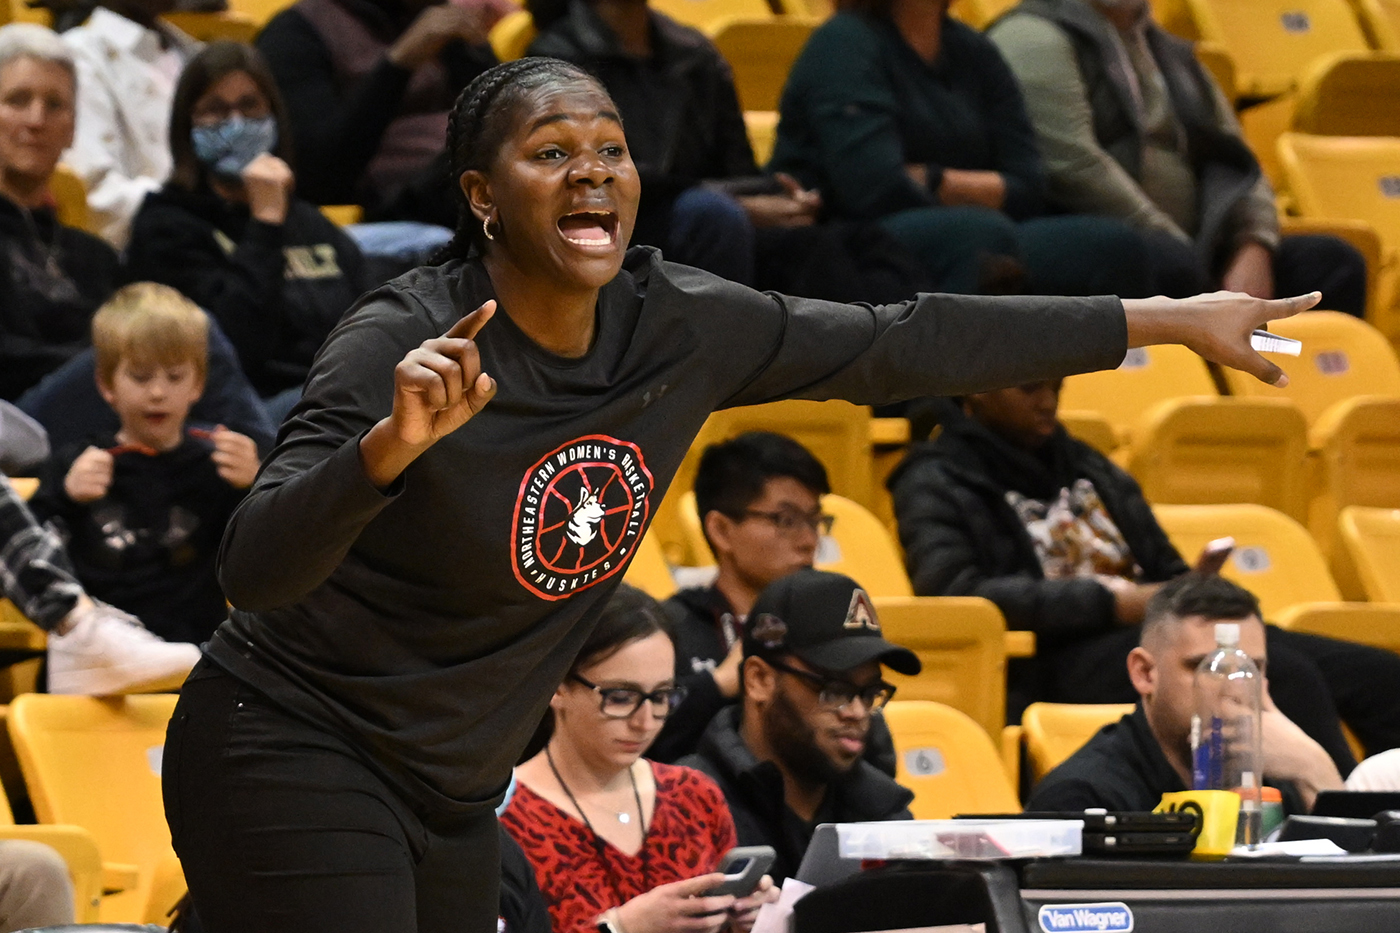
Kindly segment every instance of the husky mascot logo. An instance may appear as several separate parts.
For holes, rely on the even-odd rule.
[[[513,567],[517,580],[535,596],[557,601],[610,577],[625,568],[647,524],[653,480],[637,445],[602,435],[588,435],[566,443],[539,460],[523,477],[515,509],[513,536]]]

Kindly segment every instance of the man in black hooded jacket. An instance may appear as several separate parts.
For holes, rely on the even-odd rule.
[[[976,595],[998,604],[1010,629],[1036,632],[1037,656],[1010,663],[1007,712],[1014,723],[1030,701],[1093,703],[1135,702],[1136,694],[1126,674],[1126,656],[1136,644],[1145,606],[1160,584],[1191,569],[1172,545],[1132,477],[1089,446],[1070,437],[1057,420],[1058,380],[985,393],[942,405],[940,432],[933,441],[915,446],[889,480],[909,575],[919,595]],[[1400,744],[1400,656],[1363,646],[1268,627],[1271,691],[1280,709],[1327,749],[1345,775],[1354,761],[1339,729],[1338,711],[1371,753]]]

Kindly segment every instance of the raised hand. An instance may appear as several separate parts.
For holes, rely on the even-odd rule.
[[[495,380],[481,370],[479,351],[473,339],[496,311],[496,302],[492,299],[464,317],[441,337],[430,339],[408,353],[396,367],[392,413],[368,432],[361,442],[361,456],[368,478],[381,489],[393,481],[416,457],[444,437],[461,427],[494,397],[497,387]]]
[[[260,466],[260,461],[255,442],[249,437],[220,425],[209,435],[214,447],[211,457],[219,476],[236,489],[244,489],[252,485]]]
[[[427,6],[387,52],[387,56],[392,63],[408,70],[414,70],[436,57],[449,42],[459,39],[469,44],[485,42],[488,16],[483,9],[450,4]]]
[[[104,450],[89,445],[74,461],[64,479],[64,490],[71,501],[78,503],[85,503],[95,501],[106,496],[112,482],[115,462],[113,455]]]
[[[716,872],[681,881],[661,885],[627,902],[616,910],[625,933],[716,933],[730,921],[729,911],[737,901],[732,895],[704,896],[704,892],[723,882],[724,874]]]
[[[250,213],[255,219],[277,227],[285,222],[295,178],[291,169],[285,161],[269,153],[262,153],[244,168],[241,175],[248,201]]]
[[[1279,367],[1251,348],[1249,339],[1252,332],[1270,321],[1288,317],[1317,305],[1322,298],[1319,292],[1289,298],[1266,300],[1239,293],[1221,291],[1179,300],[1160,297],[1124,301],[1130,347],[1172,343],[1183,344],[1207,360],[1246,372],[1266,383],[1282,387],[1287,385],[1287,377]]]

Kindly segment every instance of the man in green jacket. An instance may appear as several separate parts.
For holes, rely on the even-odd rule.
[[[1146,0],[1025,0],[988,30],[1020,83],[1046,166],[1051,197],[1063,210],[1121,218],[1143,232],[1151,241],[1158,288],[1171,296],[1218,287],[1262,297],[1316,289],[1324,294],[1324,306],[1362,315],[1365,302],[1365,267],[1359,253],[1338,238],[1314,236],[1281,237],[1273,191],[1244,140],[1230,103],[1196,60],[1190,44],[1163,31],[1151,21]]]

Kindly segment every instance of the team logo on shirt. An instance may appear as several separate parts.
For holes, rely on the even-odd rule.
[[[524,476],[517,499],[513,525],[513,568],[518,581],[535,595],[548,600],[560,600],[614,575],[627,565],[646,526],[653,480],[638,446],[603,435],[588,435],[568,442],[542,458]]]

